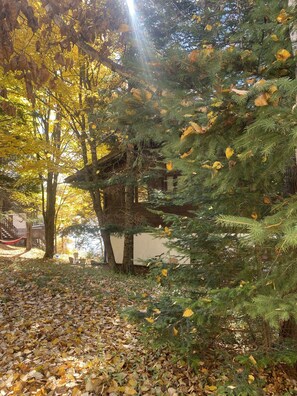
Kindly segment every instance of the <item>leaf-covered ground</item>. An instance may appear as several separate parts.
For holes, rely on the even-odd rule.
[[[142,342],[137,328],[125,320],[120,313],[121,308],[131,304],[130,297],[137,291],[141,293],[150,286],[145,280],[113,275],[99,268],[82,268],[52,261],[45,262],[41,260],[23,259],[10,260],[2,257],[0,266],[0,395],[154,395],[175,395],[179,394],[200,395],[198,378],[189,374],[186,368],[173,363],[168,353],[149,350]]]
[[[13,395],[70,395],[74,396],[109,395],[141,395],[145,396],[162,395],[174,396],[218,394],[216,384],[223,379],[215,377],[204,367],[199,374],[190,373],[183,361],[174,360],[168,351],[152,349],[140,334],[136,326],[128,322],[121,313],[121,309],[134,304],[135,295],[151,292],[152,285],[144,278],[126,277],[113,274],[101,268],[83,268],[53,261],[43,261],[39,259],[0,257],[0,396]],[[269,395],[284,395],[273,391]]]

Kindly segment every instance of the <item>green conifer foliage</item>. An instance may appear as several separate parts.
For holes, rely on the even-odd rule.
[[[295,150],[297,146],[296,119],[296,104],[297,83],[295,77],[296,55],[293,51],[290,35],[296,19],[296,11],[284,1],[250,1],[200,2],[188,26],[197,39],[188,48],[182,41],[163,50],[163,57],[156,75],[159,79],[158,113],[162,121],[157,124],[163,132],[163,153],[175,169],[182,172],[183,177],[175,195],[169,194],[161,199],[178,204],[191,203],[196,207],[192,217],[167,216],[171,245],[191,257],[191,265],[156,264],[156,278],[172,288],[156,306],[161,313],[149,327],[164,335],[176,345],[194,355],[203,351],[233,345],[233,349],[266,351],[275,363],[285,361],[285,352],[295,364],[297,357],[292,352],[292,343],[296,345],[296,330],[297,272],[294,264],[296,244],[296,170]],[[182,315],[188,307],[194,313],[188,317]],[[169,270],[162,278],[162,269]]]

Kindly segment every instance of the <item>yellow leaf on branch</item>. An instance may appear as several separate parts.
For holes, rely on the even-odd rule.
[[[164,233],[169,236],[171,235],[171,231],[169,227],[165,226],[164,229]]]
[[[200,51],[198,49],[191,51],[191,52],[188,56],[188,58],[191,63],[195,63],[197,61]]]
[[[173,329],[173,335],[176,336],[177,336],[179,332],[178,331],[174,326]]]
[[[279,40],[278,36],[275,34],[273,34],[270,36],[273,41],[278,42]]]
[[[250,384],[254,382],[255,381],[255,377],[254,376],[250,374],[249,376],[248,374],[248,383]]]
[[[276,85],[271,85],[269,88],[269,93],[271,94],[275,93],[278,89]]]
[[[173,169],[173,165],[172,161],[169,161],[166,165],[167,172],[168,171],[172,171]]]
[[[149,323],[151,324],[154,323],[154,318],[150,317],[146,317],[145,320]]]
[[[212,169],[212,166],[208,165],[209,164],[206,164],[202,165],[202,168],[207,169]]]
[[[250,362],[254,365],[256,366],[257,365],[257,361],[255,359],[251,354],[249,357]]]
[[[286,49],[282,49],[278,51],[275,56],[276,56],[276,59],[280,61],[284,62],[289,58],[291,57],[291,53],[287,50]]]
[[[215,161],[212,166],[213,169],[218,170],[222,169],[223,168],[223,164],[219,161]]]
[[[167,277],[168,274],[168,270],[166,269],[162,269],[162,271],[161,272],[164,277]]]
[[[183,317],[187,318],[191,317],[194,313],[190,308],[186,308],[184,312],[183,313]]]
[[[289,17],[285,9],[282,9],[276,19],[278,23],[286,23],[284,22],[288,21]]]
[[[187,152],[183,153],[180,157],[182,159],[184,159],[191,155],[193,152],[193,148],[192,148]]]
[[[200,134],[204,133],[204,132],[201,126],[196,123],[191,121],[190,123],[191,127],[195,130],[196,133]]]
[[[182,134],[180,139],[183,140],[188,136],[192,135],[193,134],[201,134],[205,133],[205,131],[201,126],[196,123],[191,121],[189,126],[184,130],[183,134]]]
[[[192,126],[188,126],[190,127],[187,127],[183,133],[180,138],[180,140],[183,140],[188,136],[194,133],[195,131],[193,127]]]
[[[234,150],[230,147],[227,147],[225,151],[226,158],[229,160],[233,155],[234,154]]]
[[[193,15],[192,18],[192,20],[194,20],[198,23],[200,23],[202,19],[201,16],[197,15]]]
[[[263,93],[259,95],[254,101],[255,106],[260,107],[267,106],[268,104],[269,95],[267,93]]]

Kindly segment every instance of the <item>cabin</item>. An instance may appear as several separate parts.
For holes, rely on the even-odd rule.
[[[134,265],[141,264],[151,258],[161,256],[170,261],[178,261],[180,254],[176,251],[166,246],[168,240],[164,232],[162,237],[158,237],[152,232],[152,228],[164,228],[164,222],[160,212],[189,216],[193,208],[189,206],[172,206],[164,205],[156,207],[153,203],[155,194],[173,193],[178,186],[181,175],[174,171],[168,171],[165,164],[155,150],[142,148],[140,153],[137,148],[132,174],[133,180],[128,182],[133,184],[133,200],[130,223],[134,230]],[[127,167],[127,152],[116,148],[98,161],[96,167],[103,194],[104,224],[100,225],[111,232],[111,241],[117,263],[121,264],[123,260],[124,237],[120,234],[124,231],[125,217],[125,206],[127,182],[130,171]],[[92,180],[92,166],[87,166],[68,178],[64,181],[80,188],[87,188],[86,179]]]
[[[27,234],[26,213],[18,213],[14,212],[10,200],[2,196],[0,199],[0,240],[7,241],[14,241],[23,238],[23,239],[19,241],[19,244],[24,244],[23,240],[27,238]],[[36,222],[32,226],[31,235],[32,241],[32,245],[40,248],[44,247],[44,232],[44,225]]]

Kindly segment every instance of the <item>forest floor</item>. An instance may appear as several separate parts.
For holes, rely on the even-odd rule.
[[[0,396],[13,395],[63,395],[80,396],[103,395],[141,395],[145,396],[162,395],[169,396],[223,394],[235,395],[231,385],[228,393],[217,393],[217,383],[225,379],[214,375],[202,363],[198,373],[193,373],[182,360],[177,359],[166,349],[154,349],[148,339],[143,337],[137,327],[126,319],[122,312],[124,308],[133,306],[138,296],[155,291],[151,282],[143,277],[130,277],[112,274],[101,267],[80,267],[52,260],[44,261],[38,258],[39,252],[31,252],[34,258],[24,257],[11,258],[17,251],[17,248],[0,250]],[[277,391],[275,383],[271,384],[271,391],[259,394],[275,395],[294,394],[293,385],[288,378],[282,376],[281,389],[292,387],[292,393]]]

